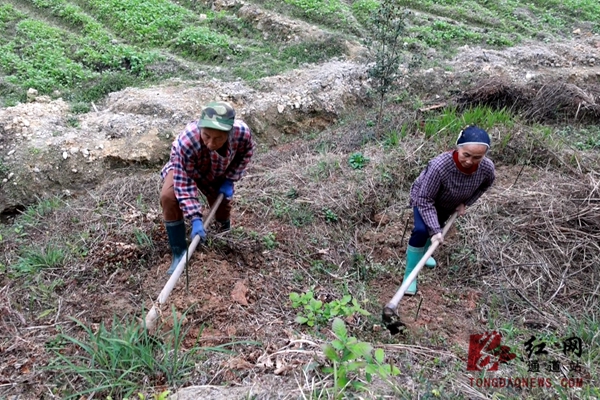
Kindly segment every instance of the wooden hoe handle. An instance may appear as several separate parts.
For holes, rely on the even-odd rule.
[[[200,241],[200,236],[196,235],[193,239],[186,253],[185,253],[159,295],[157,300],[146,316],[145,321],[145,327],[149,330],[154,329],[158,315],[158,309],[157,304],[165,304],[170,294],[177,282],[184,269],[187,262],[195,250]],[[224,197],[223,194],[219,194],[215,202],[211,208],[209,215],[206,220],[205,225],[208,227],[215,215]]]

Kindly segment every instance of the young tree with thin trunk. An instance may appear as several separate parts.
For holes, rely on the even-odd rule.
[[[379,139],[380,133],[380,128],[384,105],[387,94],[398,86],[398,81],[400,77],[399,67],[403,58],[401,51],[401,41],[404,30],[404,11],[392,0],[383,0],[380,6],[371,14],[370,23],[371,34],[368,43],[374,61],[368,72],[372,80],[372,86],[379,98],[379,107],[376,124],[376,134]]]

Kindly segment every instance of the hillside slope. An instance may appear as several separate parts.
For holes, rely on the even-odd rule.
[[[363,11],[376,2],[306,1],[204,2],[12,0],[0,5],[1,52],[0,167],[0,397],[41,398],[117,398],[158,395],[168,390],[176,398],[466,398],[552,398],[585,399],[599,397],[598,277],[600,256],[599,157],[600,36],[594,20],[600,9],[587,1],[488,4],[474,1],[458,9],[454,1],[406,2],[407,33],[402,81],[386,103],[380,134],[375,131],[377,114],[361,38],[368,22]],[[135,327],[166,284],[170,255],[158,200],[159,172],[174,136],[199,113],[200,105],[214,97],[231,101],[253,130],[258,149],[246,176],[236,188],[232,231],[218,234],[209,226],[210,242],[198,249],[162,311],[162,326],[154,336],[137,336]],[[455,225],[436,257],[440,265],[419,275],[419,295],[403,299],[398,310],[406,330],[392,336],[380,319],[381,308],[400,286],[412,216],[407,202],[410,186],[430,158],[452,146],[459,128],[475,122],[490,131],[498,179],[494,187]],[[344,320],[349,335],[385,351],[385,361],[401,372],[387,380],[375,372],[369,384],[363,364],[348,377],[366,384],[363,389],[337,387],[324,346],[335,339],[330,316],[317,315],[346,298]],[[469,371],[474,335],[497,332],[513,358],[494,371]],[[65,57],[48,71],[79,71],[81,77],[55,86],[36,62],[47,56]],[[50,54],[34,46],[35,33],[45,40],[57,36]],[[292,292],[314,298],[311,308],[295,307]],[[160,12],[151,23],[141,18],[144,11]],[[134,77],[132,58],[148,76]],[[106,62],[98,72],[90,61],[97,56]],[[182,40],[188,37],[208,38],[208,43]],[[27,61],[38,75],[17,66]],[[49,86],[29,85],[41,76]],[[134,362],[152,360],[150,368]],[[19,57],[9,56],[17,44]]]

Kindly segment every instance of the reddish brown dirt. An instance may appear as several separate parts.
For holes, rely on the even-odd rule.
[[[281,263],[273,263],[270,252],[259,245],[249,245],[254,247],[238,249],[228,247],[227,239],[232,233],[224,233],[212,237],[219,243],[209,247],[198,246],[190,261],[188,276],[183,272],[163,309],[162,321],[170,326],[170,308],[174,307],[178,316],[185,315],[184,328],[190,328],[185,343],[191,347],[197,339],[202,346],[213,346],[236,341],[250,341],[259,340],[268,347],[272,342],[276,346],[284,342],[290,332],[290,321],[284,316],[288,311],[287,297],[290,290],[283,285],[280,268],[285,268],[285,260]],[[162,259],[152,270],[148,270],[143,280],[144,291],[156,298],[169,278],[165,273],[171,263],[171,254],[165,246]],[[249,229],[256,224],[251,215],[240,215],[235,208],[232,220],[233,226],[244,226]],[[269,230],[275,232],[280,243],[285,239],[285,226],[272,226]],[[252,353],[239,355],[247,362],[255,362],[259,355]],[[146,307],[150,307],[151,303],[147,302]]]
[[[187,341],[191,345],[199,333],[201,345],[212,346],[236,340],[273,340],[283,343],[282,339],[290,336],[290,331],[302,329],[292,322],[295,315],[289,304],[288,295],[293,289],[283,270],[297,267],[284,261],[270,262],[270,252],[264,249],[253,252],[233,252],[226,254],[222,251],[199,248],[192,258],[189,277],[189,290],[186,290],[186,277],[183,273],[168,302],[181,314],[186,312],[186,322],[191,328]],[[478,318],[478,302],[481,295],[478,291],[468,288],[444,287],[439,278],[446,266],[444,260],[440,260],[437,270],[424,269],[419,278],[419,292],[417,296],[407,296],[400,302],[399,313],[414,341],[444,340],[448,344],[456,344],[466,351],[470,334],[478,332],[485,328]],[[366,242],[373,250],[372,255],[375,261],[388,262],[404,254],[404,247],[400,246],[398,234],[390,234],[404,227],[404,221],[387,224],[380,233],[366,237]],[[369,283],[369,289],[382,305],[388,302],[401,284],[403,271],[399,270],[396,274]],[[170,262],[168,251],[157,268],[147,272],[145,291],[158,294],[168,277],[164,274]],[[287,225],[272,222],[262,228],[275,233],[281,246],[294,239],[294,229]],[[243,224],[247,229],[257,228],[256,216],[249,213],[235,216],[236,224]],[[383,332],[382,340],[402,341],[402,337],[394,338]],[[452,240],[456,230],[451,230],[447,240]],[[414,319],[422,298],[418,319]]]
[[[313,329],[294,323],[295,312],[289,302],[289,293],[315,287],[316,296],[325,300],[339,299],[338,284],[353,283],[344,281],[329,281],[324,274],[312,276],[308,259],[294,252],[296,242],[309,243],[307,232],[276,219],[266,222],[249,207],[238,206],[234,210],[233,225],[259,233],[259,240],[232,240],[233,233],[213,236],[214,244],[208,247],[200,246],[192,257],[189,269],[189,290],[183,273],[164,308],[162,321],[170,328],[171,306],[184,320],[184,329],[189,329],[183,345],[191,347],[197,342],[202,346],[215,346],[235,341],[260,342],[261,346],[237,346],[234,355],[224,355],[206,374],[216,374],[210,384],[225,382],[240,382],[247,376],[258,371],[272,373],[279,368],[286,373],[307,364],[311,359],[278,358],[279,365],[268,357],[307,332],[314,341]],[[357,239],[357,248],[361,253],[370,254],[372,261],[388,265],[397,262],[397,270],[384,273],[366,283],[366,293],[378,303],[367,305],[373,316],[369,319],[347,319],[352,334],[363,340],[379,343],[409,343],[441,349],[460,348],[459,356],[466,354],[470,334],[483,332],[487,327],[479,315],[483,294],[475,289],[463,286],[458,277],[448,274],[448,254],[442,249],[435,270],[424,269],[419,277],[419,293],[412,297],[407,296],[400,302],[399,313],[408,330],[404,335],[392,336],[380,326],[379,314],[382,306],[390,300],[402,282],[405,245],[413,223],[410,219],[404,240],[402,235],[409,213],[402,216],[377,216],[376,225]],[[161,218],[147,221],[157,256],[142,263],[140,259],[145,255],[122,238],[106,238],[100,253],[89,256],[100,261],[85,273],[98,275],[73,278],[60,293],[63,298],[60,319],[65,315],[74,316],[87,325],[110,324],[113,316],[140,315],[142,305],[148,310],[168,280],[166,273],[171,257]],[[32,367],[51,357],[43,343],[60,333],[52,326],[54,315],[37,319],[19,310],[0,308],[0,314],[10,327],[30,327],[36,324],[40,329],[21,330],[19,338],[0,349],[7,361],[0,373],[0,382],[39,382],[44,376]],[[502,169],[496,190],[503,190],[514,182],[521,167]],[[260,239],[267,231],[276,234],[278,248],[266,249]],[[460,240],[461,235],[453,228],[446,239],[450,244]],[[71,322],[64,324],[69,335],[81,333]],[[301,274],[304,280],[300,283],[294,281],[294,274]],[[323,328],[321,334],[330,335],[328,328]],[[128,267],[115,267],[117,261]],[[315,257],[319,257],[318,248],[315,244]],[[340,268],[341,276],[349,272]],[[93,309],[81,304],[92,304]]]
[[[436,279],[432,276],[434,271],[424,270],[420,275],[417,296],[404,296],[399,304],[398,313],[400,319],[406,326],[409,335],[418,341],[431,339],[434,334],[440,339],[459,346],[467,352],[469,335],[480,331],[485,328],[479,321],[477,314],[479,299],[481,295],[478,291],[470,288],[460,289],[453,289],[445,287]],[[390,301],[402,283],[403,273],[384,281],[378,288],[373,288],[381,304],[385,304]],[[441,262],[436,268],[445,268]],[[398,336],[401,341],[402,336]]]

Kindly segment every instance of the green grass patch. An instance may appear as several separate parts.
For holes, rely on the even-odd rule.
[[[316,63],[323,62],[333,57],[343,55],[346,50],[342,37],[328,37],[321,40],[311,40],[304,42],[287,45],[278,45],[274,43],[260,44],[248,43],[232,57],[232,75],[246,80],[254,80],[282,73],[291,69],[300,67],[306,63]]]
[[[295,6],[303,12],[310,20],[323,21],[335,16],[338,18],[343,17],[349,10],[346,4],[338,0],[284,0],[285,3]]]
[[[8,23],[20,20],[26,18],[26,14],[23,13],[17,10],[10,4],[0,4],[0,22],[5,29],[8,27]]]
[[[263,33],[247,21],[225,11],[216,12],[202,8],[208,18],[202,20],[193,10],[168,1],[152,1],[130,0],[126,1],[96,0],[88,2],[61,0],[30,0],[31,9],[50,15],[49,21],[42,21],[9,5],[1,5],[0,13],[0,78],[0,106],[25,102],[27,89],[34,88],[41,94],[53,95],[57,90],[63,98],[76,105],[74,113],[88,112],[90,101],[98,101],[108,94],[127,87],[140,86],[173,76],[185,74],[179,67],[161,69],[160,64],[168,60],[160,53],[171,52],[191,61],[223,66],[225,72],[221,79],[240,78],[252,80],[280,73],[307,63],[321,62],[345,53],[344,39],[340,36],[300,43],[287,43],[262,40]]]
[[[409,123],[403,123],[399,129],[393,129],[389,131],[384,134],[383,143],[386,148],[394,148],[398,146],[404,138],[408,135],[409,127]]]
[[[61,207],[64,203],[59,196],[56,196],[48,198],[39,200],[37,203],[29,207],[24,211],[20,218],[20,222],[30,225],[34,225],[40,221],[44,217],[51,213],[53,211]]]
[[[164,0],[92,0],[85,2],[93,16],[114,31],[134,42],[155,46],[163,45],[175,36],[191,22],[195,22],[196,17],[191,11],[172,2]]]
[[[442,141],[455,140],[457,132],[468,125],[476,125],[486,130],[488,130],[495,126],[500,125],[510,127],[514,126],[514,116],[506,109],[498,110],[488,107],[476,107],[464,111],[461,113],[454,108],[449,108],[445,109],[439,114],[431,116],[425,119],[424,130],[425,136],[429,138],[434,137]]]
[[[422,26],[424,27],[413,28],[412,31],[416,33],[416,38],[421,40],[431,47],[441,47],[453,43],[459,45],[467,43],[477,43],[482,41],[482,36],[480,33],[473,31],[470,27],[463,25],[454,25],[442,20],[437,20],[430,25]]]
[[[12,271],[17,275],[28,275],[37,273],[42,270],[57,268],[64,266],[67,256],[66,251],[60,247],[52,245],[49,245],[43,248],[33,247],[24,250],[18,259],[17,263],[11,266]]]
[[[358,24],[354,21],[352,8],[346,2],[339,0],[285,0],[281,1],[271,0],[254,0],[263,7],[291,17],[304,20],[310,23],[321,25],[343,32],[353,34],[360,34]]]
[[[409,40],[416,40],[439,49],[447,49],[449,45],[480,44],[501,47],[518,44],[525,38],[536,38],[540,35],[570,36],[574,26],[578,26],[584,22],[590,23],[594,32],[598,32],[600,28],[597,22],[600,15],[600,3],[592,0],[572,0],[564,2],[558,0],[526,2],[511,0],[500,2],[491,2],[483,0],[457,1],[453,0],[400,0],[399,4],[413,10],[422,11],[421,15],[410,14]]]
[[[321,40],[314,40],[282,47],[279,51],[277,58],[287,62],[291,65],[297,66],[303,63],[316,63],[324,61],[333,57],[342,55],[345,51],[345,46],[341,37],[331,37]]]
[[[377,0],[360,0],[352,2],[351,9],[354,16],[359,22],[366,26],[368,26],[371,14],[380,6],[381,2]]]
[[[282,220],[294,226],[299,227],[311,224],[314,220],[314,214],[309,205],[294,201],[290,202],[289,199],[282,199],[274,197],[269,200],[272,205],[271,212],[274,217]]]
[[[558,136],[566,143],[574,147],[579,150],[589,150],[600,149],[600,129],[596,126],[578,127],[569,125],[557,130]]]
[[[4,76],[7,83],[12,85],[12,90],[3,93],[4,98],[15,98],[24,102],[27,88],[35,88],[42,94],[50,94],[55,90],[59,90],[64,98],[75,101],[94,101],[112,91],[119,90],[141,80],[152,78],[145,68],[150,64],[161,59],[157,53],[140,51],[130,46],[113,43],[113,37],[103,30],[101,25],[86,17],[76,6],[71,6],[60,1],[37,3],[77,26],[84,34],[76,34],[62,28],[49,25],[45,22],[29,18],[24,14],[9,6],[3,6],[0,14],[4,28],[0,43],[0,74]]]
[[[207,26],[190,26],[181,30],[177,35],[174,41],[174,47],[180,50],[183,55],[189,58],[201,61],[215,61],[219,59],[223,59],[226,55],[234,53],[231,47],[230,49],[229,43],[234,43],[233,39],[226,35],[218,33]]]
[[[134,319],[127,319],[120,321],[114,318],[109,326],[103,323],[95,330],[79,321],[74,320],[83,332],[83,338],[62,334],[47,343],[47,347],[53,352],[55,357],[48,369],[54,372],[56,382],[66,399],[79,398],[93,393],[103,398],[126,398],[139,391],[161,385],[178,386],[184,383],[186,379],[194,370],[197,363],[206,352],[228,352],[227,348],[234,343],[209,348],[196,345],[185,349],[183,341],[189,331],[183,327],[180,318],[173,312],[173,328],[169,330],[158,327],[158,335],[151,335]]]

